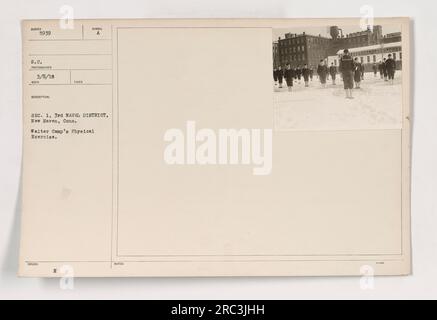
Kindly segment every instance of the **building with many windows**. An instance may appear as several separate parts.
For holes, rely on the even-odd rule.
[[[306,33],[298,34],[287,33],[283,39],[279,38],[277,42],[277,60],[281,66],[285,66],[285,64],[290,63],[293,67],[302,66],[306,64],[312,66],[316,66],[321,59],[325,59],[327,56],[327,49],[329,46],[331,39],[320,36],[307,35]]]
[[[276,41],[277,42],[273,42],[273,62],[274,68],[277,68],[280,64],[279,60],[278,47],[278,42]]]
[[[342,29],[337,26],[330,26],[330,34],[332,39],[331,46],[328,52],[330,56],[342,49],[348,49],[352,48],[363,47],[377,44],[382,42],[383,37],[382,32],[382,26],[376,25],[371,30],[370,26],[367,30],[348,34],[344,35]]]
[[[364,31],[357,32],[344,35],[342,29],[336,26],[329,27],[331,37],[315,36],[304,33],[300,34],[286,33],[284,38],[279,38],[273,44],[273,48],[274,66],[276,67],[280,65],[284,67],[289,62],[293,67],[306,65],[316,67],[320,60],[324,60],[331,56],[330,61],[338,63],[337,54],[339,50],[361,48],[375,46],[388,45],[392,43],[399,43],[401,40],[401,33],[393,33],[383,36],[382,31],[382,26],[375,26]],[[370,56],[370,63],[373,63],[373,54],[363,56],[363,63],[367,63],[367,57]]]
[[[402,68],[402,42],[390,42],[388,43],[381,43],[381,44],[363,47],[351,48],[349,49],[350,53],[353,58],[357,57],[364,66],[366,72],[371,72],[375,63],[380,63],[384,58],[387,59],[389,54],[391,54],[397,65],[397,70]],[[334,65],[338,66],[341,57],[343,53],[343,50],[339,50],[336,54],[328,57],[328,64],[334,63]]]
[[[383,43],[390,43],[397,42],[401,42],[402,36],[401,37],[401,32],[395,32],[397,33],[392,33],[385,35],[383,39]]]

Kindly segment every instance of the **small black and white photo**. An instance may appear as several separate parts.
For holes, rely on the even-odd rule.
[[[357,25],[313,27],[300,27],[281,29],[273,29],[273,40],[272,44],[273,60],[274,121],[276,130],[355,130],[378,129],[400,129],[402,125],[402,68],[403,54],[401,26],[393,24],[361,26]]]

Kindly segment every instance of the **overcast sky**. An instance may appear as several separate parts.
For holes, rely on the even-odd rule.
[[[304,32],[311,35],[317,35],[321,34],[321,35],[326,37],[330,37],[329,30],[329,26],[324,27],[315,27],[299,28],[277,29],[273,29],[273,39],[277,41],[278,37],[284,38],[285,33],[289,33],[288,32],[300,34]],[[382,29],[383,35],[390,33],[397,32],[401,32],[401,27],[398,25],[382,25]],[[349,33],[357,32],[362,31],[359,26],[353,25],[355,26],[339,26],[343,31],[344,36]]]

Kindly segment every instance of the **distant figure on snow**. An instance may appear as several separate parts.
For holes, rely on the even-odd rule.
[[[305,64],[302,70],[302,74],[304,79],[305,85],[305,87],[309,87],[309,80],[311,75],[311,71],[308,66],[309,65]]]
[[[277,76],[279,84],[279,88],[282,88],[283,78],[284,74],[281,66],[279,66],[277,72]]]
[[[386,66],[386,60],[388,59],[384,58],[383,61],[382,67],[384,80],[387,81],[388,81],[388,76]]]
[[[388,58],[385,63],[385,67],[388,78],[388,79],[392,85],[394,82],[394,77],[396,69],[396,63],[394,59],[392,58],[392,54],[390,54],[389,53]]]
[[[347,99],[353,99],[352,93],[353,85],[354,87],[353,81],[355,66],[352,57],[349,53],[349,49],[345,49],[342,57],[340,60],[340,72],[341,72],[344,84],[344,87]]]
[[[355,58],[354,61],[355,68],[354,73],[354,77],[355,85],[356,89],[360,89],[361,82],[362,76],[362,66],[361,62],[359,62],[358,58]]]
[[[276,86],[278,81],[277,69],[276,66],[273,70],[273,77],[275,86]]]
[[[374,74],[375,79],[377,77],[378,69],[378,65],[375,63],[377,62],[375,62],[372,67]]]
[[[290,63],[287,63],[286,68],[284,72],[284,77],[286,81],[288,89],[289,93],[290,92],[292,91],[294,76],[294,72],[292,68],[291,67]]]
[[[382,61],[380,61],[378,67],[381,79],[384,79],[384,65]]]
[[[337,67],[333,64],[335,63],[331,63],[331,65],[329,69],[329,72],[331,76],[333,86],[334,85],[336,85],[336,79],[337,71]]]
[[[299,84],[301,83],[302,71],[302,69],[300,65],[299,65],[296,70],[297,76],[297,78],[299,82]]]
[[[321,60],[318,67],[317,72],[318,75],[323,88],[326,87],[326,81],[328,73],[328,69],[324,60]]]

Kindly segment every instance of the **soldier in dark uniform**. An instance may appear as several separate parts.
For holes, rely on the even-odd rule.
[[[354,61],[355,68],[354,73],[354,79],[356,87],[356,89],[360,89],[361,79],[362,81],[362,65],[359,61],[358,58],[355,58]]]
[[[287,62],[286,68],[284,72],[284,77],[286,81],[288,89],[288,91],[292,92],[294,74],[293,69],[292,69],[290,64],[288,63]]]
[[[278,80],[277,69],[276,66],[273,70],[273,77],[275,85],[276,87]]]
[[[293,74],[294,80],[298,81],[297,80],[298,78],[297,74],[298,75],[297,71],[297,67],[295,66],[291,69],[293,69]]]
[[[296,70],[297,75],[297,79],[298,79],[300,85],[302,74],[302,69],[300,65],[299,65]]]
[[[396,69],[396,63],[394,59],[392,58],[392,54],[390,54],[389,53],[388,58],[385,63],[385,67],[388,78],[392,85],[394,82],[394,77]]]
[[[331,76],[333,86],[334,85],[336,85],[336,79],[337,71],[337,67],[333,64],[335,63],[331,63],[331,65],[329,69],[329,72]]]
[[[378,67],[376,63],[377,62],[374,63],[372,68],[373,68],[374,75],[375,79],[377,77]]]
[[[351,99],[353,99],[352,93],[353,85],[354,87],[353,80],[353,76],[355,68],[354,63],[352,57],[349,53],[349,49],[345,49],[342,57],[340,60],[340,72],[341,72],[344,84],[344,88],[346,93],[346,98]]]
[[[388,59],[384,58],[383,60],[382,67],[384,79],[386,81],[388,81],[388,78],[386,66],[386,60]]]
[[[305,64],[302,70],[302,74],[304,79],[305,85],[305,87],[309,87],[309,80],[311,72],[307,65],[308,64]]]
[[[319,76],[320,81],[322,85],[322,87],[326,87],[326,81],[328,73],[328,69],[324,61],[325,60],[321,60],[317,70],[317,73]]]
[[[364,80],[365,68],[364,64],[362,63],[360,63],[361,79],[362,80]]]
[[[279,84],[279,88],[282,88],[283,78],[283,71],[281,66],[279,66],[277,72],[277,76]]]
[[[384,73],[383,68],[384,68],[383,63],[384,62],[380,61],[378,67],[380,74],[381,79],[385,78],[384,77]]]

